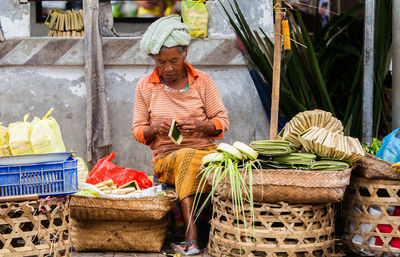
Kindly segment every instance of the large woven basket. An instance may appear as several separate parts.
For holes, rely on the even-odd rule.
[[[71,256],[72,246],[70,236],[69,196],[63,196],[59,197],[48,197],[33,201],[9,202],[4,202],[0,203],[0,256],[11,256],[15,257],[24,256],[36,257],[51,256],[63,257],[64,256]]]
[[[78,220],[72,219],[71,239],[75,250],[78,251],[107,251],[156,252],[160,251],[165,239],[168,222],[167,216],[162,219],[153,221],[109,221],[87,220]]]
[[[238,234],[238,225],[233,210],[232,202],[221,197],[215,197],[213,205],[213,214],[211,222],[211,226],[210,237],[208,245],[208,252],[213,256],[287,256],[331,256],[334,252],[334,208],[332,203],[298,205],[283,203],[276,204],[260,203],[254,203],[254,228],[246,227],[240,221],[240,237]],[[250,209],[247,203],[245,206],[247,224],[250,223],[249,217]],[[242,215],[239,215],[239,220],[244,220]]]
[[[342,200],[346,187],[349,183],[350,179],[351,169],[347,169],[340,171],[327,171],[305,170],[275,169],[265,169],[258,171],[253,171],[253,197],[255,202],[263,202],[274,203],[282,201],[289,203],[317,203],[338,202]],[[226,198],[231,198],[230,193],[231,188],[229,179],[225,177],[225,179],[221,182],[217,188],[217,193]],[[246,181],[248,185],[248,178],[245,177]],[[209,177],[209,183],[212,182]]]
[[[135,198],[125,199],[97,197],[89,197],[72,195],[71,200],[71,217],[75,219],[100,220],[132,221],[147,221],[158,220],[164,217],[172,208],[176,203],[177,197],[176,192],[168,191],[166,196]]]
[[[400,240],[400,233],[399,229],[400,223],[400,216],[389,216],[392,209],[400,206],[400,182],[393,180],[372,180],[354,177],[349,188],[345,195],[345,215],[346,219],[345,234],[346,244],[354,251],[361,255],[386,256],[398,256],[400,253],[400,248],[393,247],[392,243]],[[381,232],[382,225],[391,227],[393,232],[387,233]],[[381,247],[376,245],[378,240],[381,241]]]
[[[359,159],[355,164],[354,171],[360,175],[366,178],[373,179],[383,179],[396,180],[400,180],[400,173],[395,171],[391,167],[392,163],[386,161],[369,154],[366,154],[363,158]]]

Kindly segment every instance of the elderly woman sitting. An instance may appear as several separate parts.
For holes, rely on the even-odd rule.
[[[175,186],[179,197],[181,210],[187,232],[185,238],[185,242],[181,243],[180,248],[183,254],[191,255],[199,253],[199,248],[197,242],[197,230],[191,215],[194,197],[199,183],[198,174],[200,170],[202,158],[216,148],[215,139],[223,139],[223,134],[228,128],[229,122],[226,110],[213,80],[205,73],[195,69],[185,61],[187,54],[187,47],[191,41],[187,26],[181,22],[180,16],[172,15],[156,20],[148,29],[144,35],[140,45],[142,50],[154,59],[156,67],[153,73],[140,79],[136,87],[132,133],[134,138],[139,142],[150,146],[153,156],[154,173],[160,182]],[[175,144],[168,136],[173,118],[178,121],[178,128],[183,137],[183,141],[179,144]]]

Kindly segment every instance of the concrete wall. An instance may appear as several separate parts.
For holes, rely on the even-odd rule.
[[[19,38],[10,36],[5,43],[0,43],[0,110],[4,126],[19,120],[28,112],[31,116],[43,116],[51,107],[55,107],[54,116],[60,124],[67,149],[77,151],[79,155],[85,157],[86,137],[86,91],[84,81],[83,39]],[[231,143],[238,140],[248,143],[254,139],[267,139],[269,124],[243,58],[236,46],[235,38],[229,27],[222,18],[214,2],[209,2],[210,17],[210,38],[194,40],[189,50],[188,61],[197,68],[206,72],[214,79],[229,113],[231,126],[225,137],[224,142]],[[113,137],[113,149],[116,153],[115,164],[146,171],[148,174],[152,174],[151,153],[147,146],[135,142],[130,134],[135,86],[140,77],[151,72],[154,68],[152,60],[138,51],[139,38],[110,38],[104,40],[104,56],[109,107]],[[271,0],[254,0],[265,5],[265,10],[242,1],[253,21],[252,26],[264,25],[267,31],[272,30]],[[0,19],[8,15],[0,5]],[[27,11],[29,4],[24,6],[23,13]],[[6,0],[13,4],[13,0]]]
[[[13,38],[30,37],[30,4],[26,4],[20,5],[18,0],[0,0],[0,22],[2,25],[4,33],[6,38]]]

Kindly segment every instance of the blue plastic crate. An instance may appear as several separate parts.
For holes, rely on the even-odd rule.
[[[78,191],[77,166],[77,159],[71,157],[67,160],[62,162],[52,162],[32,164],[22,165],[0,166],[0,196],[12,196],[32,194],[37,194],[40,196],[51,196],[68,194],[72,194]]]

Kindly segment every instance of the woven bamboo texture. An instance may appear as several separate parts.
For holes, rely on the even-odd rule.
[[[28,256],[33,257],[37,256],[41,257],[46,256],[71,256],[71,249],[72,247],[69,234],[70,229],[69,216],[69,196],[64,197],[55,197],[43,199],[36,201],[10,202],[0,203],[0,256]]]
[[[213,256],[331,256],[334,251],[334,209],[332,203],[298,205],[283,203],[276,204],[260,203],[254,203],[254,209],[255,213],[253,229],[240,222],[239,226],[240,230],[240,237],[238,233],[238,225],[235,217],[232,211],[232,202],[221,197],[215,197],[213,205],[213,215],[211,223],[210,239],[208,245],[208,252]],[[250,221],[250,212],[249,205],[245,205],[245,214],[248,225]],[[239,215],[239,220],[244,220],[242,215]]]
[[[371,179],[381,179],[396,180],[400,180],[400,173],[395,171],[391,167],[392,163],[388,162],[367,153],[363,158],[359,159],[355,164],[354,171],[363,177]]]
[[[400,223],[400,216],[390,216],[388,212],[390,208],[400,206],[400,182],[393,180],[372,180],[354,177],[351,184],[345,196],[345,210],[346,224],[345,229],[346,239],[345,243],[354,251],[360,254],[371,253],[375,256],[382,256],[383,253],[387,256],[392,256],[400,254],[400,248],[391,247],[390,243],[393,238],[400,238],[400,233],[399,229]],[[383,233],[376,227],[381,224],[390,225],[393,229],[391,233]],[[376,246],[367,242],[372,237],[379,237],[383,242],[383,246]],[[373,213],[370,208],[376,209]],[[352,242],[357,239],[358,243]]]
[[[132,221],[145,221],[158,220],[164,217],[172,208],[176,203],[177,197],[176,193],[169,191],[166,196],[135,198],[125,199],[97,197],[89,197],[72,195],[71,200],[71,217],[75,219],[100,220]]]
[[[346,187],[349,183],[350,179],[351,169],[347,169],[340,171],[326,171],[304,170],[270,169],[265,169],[258,171],[253,171],[253,197],[255,202],[259,202],[276,203],[282,201],[289,203],[320,203],[337,202],[342,201]],[[225,178],[217,188],[217,192],[225,198],[231,198],[230,193],[231,188],[229,179]],[[248,185],[248,178],[245,177],[246,182]]]
[[[147,252],[159,252],[164,242],[166,234],[166,230],[168,225],[168,220],[166,216],[162,219],[154,221],[108,221],[86,220],[78,220],[72,219],[72,224],[71,235],[72,243],[76,251],[124,251]]]

